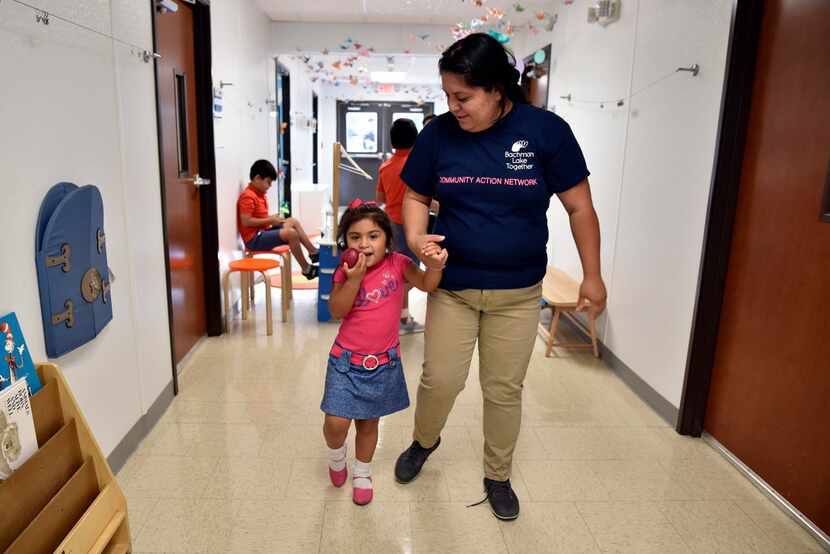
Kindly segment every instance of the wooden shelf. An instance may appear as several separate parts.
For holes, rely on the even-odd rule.
[[[39,449],[25,464],[0,484],[0,505],[14,508],[0,511],[0,551],[9,554],[30,554],[36,552],[53,552],[57,554],[122,553],[132,552],[126,500],[62,373],[54,364],[39,364],[36,369],[45,386],[31,398],[32,409]]]

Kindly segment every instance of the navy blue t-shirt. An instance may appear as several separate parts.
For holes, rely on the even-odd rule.
[[[434,233],[447,237],[442,244],[448,251],[449,257],[440,287],[449,290],[480,289],[508,289],[529,287],[542,280],[546,272],[548,231],[547,212],[552,195],[566,191],[584,180],[589,174],[582,152],[568,124],[554,113],[523,104],[514,104],[513,109],[502,119],[484,132],[470,133],[460,128],[455,117],[447,113],[436,118],[421,132],[401,174],[403,180],[414,192],[440,200],[440,209]]]

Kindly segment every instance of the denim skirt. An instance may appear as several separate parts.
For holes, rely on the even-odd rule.
[[[324,393],[321,405],[321,410],[327,414],[350,419],[374,419],[406,409],[410,404],[401,359],[397,348],[393,348],[387,352],[389,359],[388,363],[379,365],[373,369],[367,369],[361,365],[351,363],[352,352],[344,349],[340,356],[329,355]]]

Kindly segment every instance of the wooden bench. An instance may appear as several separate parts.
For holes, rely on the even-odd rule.
[[[550,357],[554,347],[561,348],[592,349],[595,357],[599,357],[596,334],[596,320],[591,318],[589,327],[586,327],[580,319],[574,313],[578,303],[580,285],[576,280],[566,273],[553,267],[548,267],[546,275],[543,281],[543,300],[548,308],[552,310],[551,322],[548,329],[540,322],[539,327],[539,333],[547,344],[546,357]],[[561,315],[566,317],[590,338],[590,343],[556,342],[556,335]]]

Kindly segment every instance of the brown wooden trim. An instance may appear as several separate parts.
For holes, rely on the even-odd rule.
[[[737,201],[739,185],[750,112],[750,106],[761,27],[763,3],[736,2],[733,16],[714,175],[712,186],[697,299],[680,409],[676,429],[680,434],[698,436],[702,433],[716,349]]]
[[[206,321],[207,336],[217,336],[222,334],[222,297],[220,280],[217,197],[214,129],[213,122],[213,100],[210,10],[209,4],[200,2],[193,5],[195,54],[195,75],[197,99],[197,116],[199,168],[202,176],[210,180],[211,184],[200,188],[202,231],[203,265]]]

